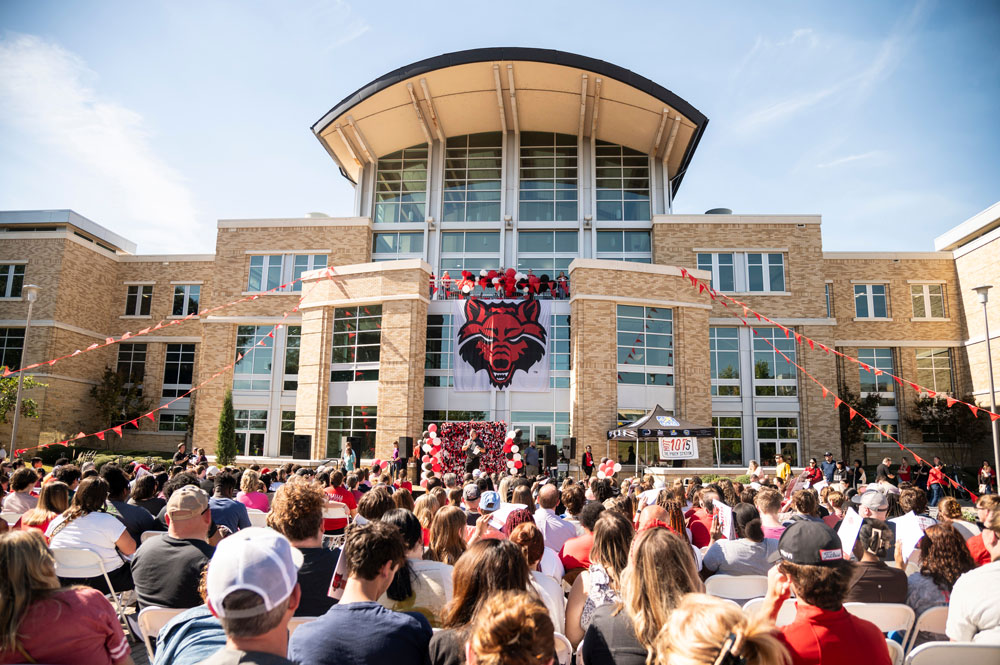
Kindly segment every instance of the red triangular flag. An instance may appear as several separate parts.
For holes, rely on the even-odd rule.
[[[680,269],[680,273],[682,277],[687,277],[688,273],[688,272],[685,268],[681,267]]]
[[[870,428],[874,425],[872,423],[869,419],[865,418],[862,415],[862,418],[868,427]],[[885,433],[883,432],[882,432],[883,434]],[[880,431],[881,433],[881,428]]]
[[[802,338],[802,337],[798,332],[794,333],[796,341],[797,344],[801,344]]]
[[[705,291],[705,286],[704,284],[699,282],[698,284],[699,290],[699,294]]]
[[[80,431],[74,438],[74,440],[75,440],[87,437],[86,436],[86,434],[84,432]]]
[[[917,392],[921,392],[921,387],[916,384],[912,382],[907,381],[907,383],[913,390]]]
[[[975,406],[971,404],[967,405],[972,412],[974,416],[974,417],[978,417],[978,413],[979,411],[978,407]]]
[[[806,338],[807,340],[807,342],[811,350],[814,350],[814,341],[810,338]]]
[[[849,420],[851,420],[856,416],[858,415],[856,410],[852,407],[849,407]]]
[[[120,437],[122,437],[122,426],[120,425],[112,428],[111,429]]]
[[[829,354],[830,353],[830,349],[824,345],[823,344],[819,344],[820,348],[825,352]]]
[[[130,421],[129,421],[128,425],[129,424],[136,428],[138,428],[138,419],[134,419]]]
[[[902,387],[902,380],[897,376],[893,375],[892,377],[897,384],[901,387]]]
[[[100,440],[105,440],[105,433],[103,432],[98,432],[94,435]]]
[[[958,400],[955,399],[949,396],[946,396],[946,403],[948,407],[952,407]]]
[[[99,344],[95,343],[88,346],[86,350],[89,351],[98,348]]]
[[[928,390],[927,393],[929,397],[934,398],[938,395],[937,394],[936,391]]]
[[[991,412],[989,412],[989,416],[991,420],[995,422],[995,421],[1000,420],[1000,414]]]
[[[150,412],[142,416],[147,418],[151,421],[155,422],[155,417],[153,412]]]
[[[839,408],[839,406],[844,402],[839,397],[835,396],[834,400],[835,404],[835,408]]]
[[[828,390],[824,385],[822,388],[823,399],[827,398],[828,394]]]

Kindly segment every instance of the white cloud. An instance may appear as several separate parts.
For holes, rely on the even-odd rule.
[[[883,155],[882,151],[878,150],[873,150],[863,153],[850,155],[835,159],[824,163],[820,163],[815,166],[818,168],[829,168],[859,161],[882,157]]]
[[[151,135],[140,114],[120,104],[96,88],[98,77],[78,55],[33,35],[9,35],[0,40],[0,108],[4,109],[0,122],[15,132],[22,149],[36,149],[59,162],[48,173],[24,174],[27,179],[52,178],[52,202],[41,207],[58,207],[56,200],[66,192],[98,189],[88,202],[98,208],[96,221],[110,227],[116,220],[119,232],[140,244],[140,251],[151,252],[189,251],[205,242],[205,229],[199,229],[198,214],[193,197],[181,175],[156,154]],[[4,207],[19,200],[16,192],[4,191]],[[73,201],[64,207],[77,207]]]

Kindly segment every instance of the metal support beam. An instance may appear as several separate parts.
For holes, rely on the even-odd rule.
[[[669,116],[669,108],[663,108],[658,128],[650,148],[649,153],[654,158],[657,156],[664,129]]]
[[[514,81],[513,65],[508,63],[507,68],[509,91],[511,106],[511,111],[513,118],[514,131],[515,135],[519,135],[519,121],[517,105],[516,92]]]
[[[352,116],[348,116],[347,121],[353,132],[360,148],[369,163],[374,163],[375,161],[374,152],[369,147],[360,130],[357,126]]]
[[[602,78],[595,78],[594,104],[593,106],[591,126],[590,136],[596,139],[596,134],[600,105],[600,99],[602,84]]]
[[[351,157],[357,166],[363,166],[353,146],[347,137],[345,133],[339,124],[334,125],[334,129],[346,147]]]
[[[439,141],[445,143],[445,135],[438,115],[435,108],[433,98],[430,92],[425,78],[421,78],[419,81],[424,94],[426,103],[427,103],[431,118],[431,122],[434,128]]]
[[[499,70],[500,69],[498,64],[493,64],[493,70],[494,80],[496,89],[500,120],[501,132],[506,134],[507,130],[507,126],[505,114],[505,108]]]
[[[417,119],[424,134],[426,139],[426,141],[429,146],[434,142],[430,132],[422,111],[420,108],[412,83],[407,83],[407,90],[408,90],[412,105],[415,111]]]
[[[581,79],[581,98],[579,119],[578,128],[578,140],[582,142],[584,134],[584,130],[586,111],[588,80],[588,74],[582,74]]]
[[[680,115],[675,115],[671,129],[663,155],[663,160],[666,162],[669,158],[671,153],[678,133],[680,122]]]

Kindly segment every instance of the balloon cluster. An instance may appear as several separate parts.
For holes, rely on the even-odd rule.
[[[508,470],[511,475],[515,475],[523,466],[523,462],[519,447],[515,442],[518,432],[514,430],[507,431],[505,441],[503,445],[502,451],[507,459],[507,464]]]
[[[421,441],[421,449],[424,453],[421,459],[422,463],[422,479],[426,480],[441,472],[443,468],[442,453],[442,443],[437,433],[438,428],[436,424],[430,424],[427,431],[424,432]]]
[[[382,459],[376,458],[373,462],[373,468],[378,467],[383,473],[387,472],[390,466],[390,462]]]
[[[615,473],[621,471],[622,465],[609,459],[602,463],[598,466],[597,477],[600,479],[609,478],[613,477]]]

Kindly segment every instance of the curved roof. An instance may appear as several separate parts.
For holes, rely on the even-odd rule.
[[[459,135],[490,131],[549,131],[595,138],[627,146],[666,159],[676,190],[709,120],[696,108],[663,86],[626,69],[601,60],[555,50],[528,48],[482,48],[440,55],[407,65],[377,78],[346,97],[311,127],[348,179],[356,182],[363,164],[408,146]]]

